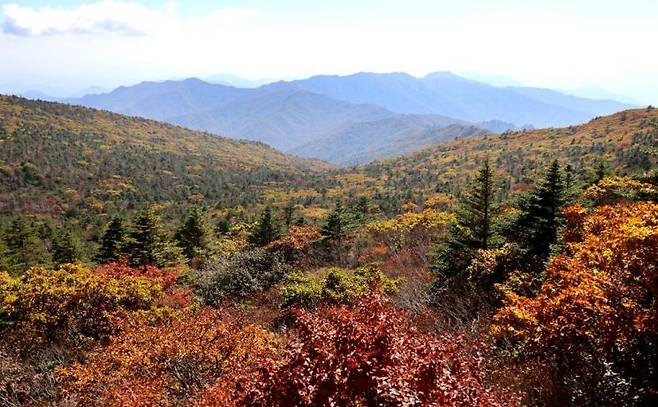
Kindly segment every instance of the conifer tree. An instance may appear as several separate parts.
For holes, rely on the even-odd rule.
[[[345,236],[345,225],[343,219],[343,209],[342,204],[338,202],[335,208],[328,216],[324,224],[321,228],[320,233],[328,240],[335,241],[340,245],[342,241]]]
[[[52,254],[53,262],[58,265],[68,263],[73,263],[82,260],[82,244],[79,238],[69,228],[62,228],[56,234],[53,240]]]
[[[288,228],[293,224],[294,206],[290,203],[288,203],[284,209],[284,219],[286,227],[287,228]]]
[[[335,209],[328,215],[326,220],[319,231],[324,238],[325,243],[329,244],[329,250],[331,253],[331,245],[335,245],[336,250],[339,263],[342,263],[343,241],[346,236],[346,225],[345,225],[343,209],[341,202],[337,202]]]
[[[50,263],[50,258],[43,241],[39,238],[36,230],[33,224],[23,217],[19,216],[12,221],[5,235],[5,242],[10,267],[13,274],[19,274],[36,265],[46,265]]]
[[[212,251],[211,245],[213,238],[209,224],[204,214],[199,209],[195,207],[190,212],[186,220],[177,232],[175,237],[185,256],[195,264],[206,261]]]
[[[257,246],[262,247],[279,238],[279,234],[273,222],[270,206],[266,207],[261,216],[260,220],[250,238],[251,243]]]
[[[559,230],[562,224],[562,215],[561,211],[564,204],[564,187],[559,164],[556,159],[549,168],[543,181],[533,190],[527,198],[520,201],[519,206],[521,214],[515,222],[511,231],[512,238],[522,247],[527,248],[528,254],[532,256],[536,256],[541,260],[547,259],[550,253],[551,244],[556,243]]]
[[[131,227],[127,234],[126,245],[126,253],[131,262],[135,266],[145,266],[149,265],[164,266],[170,266],[183,262],[180,248],[171,243],[166,234],[163,230],[160,219],[153,210],[147,208],[138,213],[133,220]]]
[[[100,263],[108,263],[116,261],[121,257],[124,243],[125,241],[125,233],[124,222],[122,218],[118,216],[114,216],[110,222],[101,238],[100,247],[96,256],[95,260]]]
[[[488,159],[486,159],[469,190],[461,201],[457,216],[457,221],[452,225],[448,241],[437,248],[433,269],[439,277],[437,284],[443,285],[453,278],[461,276],[469,265],[478,249],[488,249],[492,243],[492,236],[493,204],[495,189],[493,172]]]

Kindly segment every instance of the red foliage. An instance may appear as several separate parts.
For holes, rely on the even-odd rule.
[[[362,304],[354,308],[344,306],[321,309],[314,314],[298,310],[295,329],[286,336],[283,352],[269,355],[262,361],[258,370],[242,374],[234,394],[236,404],[254,406],[284,406],[423,405],[462,406],[485,405],[492,406],[515,405],[518,399],[506,391],[489,389],[483,382],[484,360],[464,337],[453,335],[432,336],[419,333],[408,324],[400,310],[386,303],[378,296],[363,299]],[[226,404],[226,382],[220,381],[204,395],[198,405],[218,405],[217,399]]]

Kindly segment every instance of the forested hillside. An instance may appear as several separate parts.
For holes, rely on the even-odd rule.
[[[524,190],[536,179],[537,173],[548,161],[556,158],[571,166],[571,170],[583,177],[591,176],[596,166],[602,171],[629,173],[645,171],[655,164],[658,145],[658,109],[649,108],[630,110],[595,119],[584,125],[561,128],[526,130],[458,139],[425,149],[418,153],[357,167],[343,172],[337,179],[341,185],[334,191],[337,195],[341,190],[364,191],[390,197],[392,201],[421,198],[435,192],[447,192],[458,194],[471,180],[475,171],[488,156],[493,166],[502,176],[503,188],[501,193],[507,195],[515,191]]]
[[[0,211],[4,213],[43,213],[57,216],[70,212],[112,213],[148,203],[176,203],[207,200],[227,206],[248,205],[256,203],[265,185],[297,181],[314,172],[330,168],[329,164],[287,156],[261,143],[234,140],[143,119],[138,119],[86,108],[0,96]]]

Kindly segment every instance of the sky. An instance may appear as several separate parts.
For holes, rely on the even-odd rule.
[[[178,79],[188,77],[209,78],[223,73],[253,80],[295,79],[318,74],[348,74],[358,72],[406,72],[419,77],[433,71],[449,71],[501,85],[518,84],[581,92],[590,95],[610,95],[640,104],[658,104],[658,0],[407,0],[347,0],[315,1],[311,0],[123,1],[118,0],[0,1],[0,92],[21,92],[37,90],[57,96],[73,95],[93,86],[108,89],[147,80]]]

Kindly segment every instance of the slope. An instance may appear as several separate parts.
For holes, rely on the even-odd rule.
[[[348,126],[324,138],[310,142],[291,151],[297,155],[316,158],[341,165],[350,165],[367,163],[375,160],[413,152],[434,144],[438,144],[455,137],[465,137],[486,134],[490,132],[463,122],[457,122],[440,116],[430,115],[396,115],[391,117],[369,122],[362,122]]]
[[[261,143],[232,140],[206,133],[197,132],[148,120],[132,118],[107,112],[55,103],[0,96],[0,211],[59,214],[86,211],[105,213],[155,202],[166,204],[206,199],[224,205],[235,206],[257,201],[266,186],[287,181],[300,183],[305,177],[330,168],[329,164],[288,156]]]

